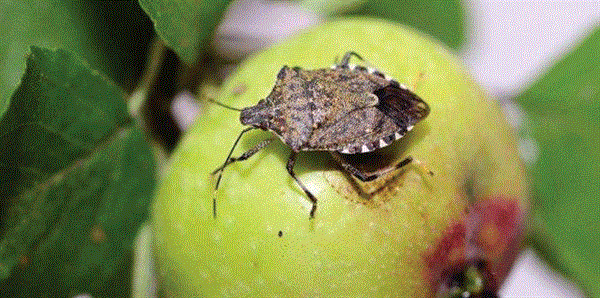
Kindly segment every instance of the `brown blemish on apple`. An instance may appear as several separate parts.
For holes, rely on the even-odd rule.
[[[429,282],[434,293],[442,289],[447,289],[448,285],[453,283],[453,274],[462,267],[475,262],[483,264],[480,269],[486,271],[481,273],[485,278],[486,291],[495,292],[506,276],[519,250],[523,229],[524,210],[516,198],[508,198],[500,196],[479,199],[470,207],[462,218],[449,226],[438,241],[437,245],[428,250],[423,256],[426,267],[424,271],[425,277]]]
[[[244,83],[239,83],[241,84],[236,85],[232,91],[231,92],[232,95],[234,96],[238,96],[246,92],[248,88],[248,85]]]

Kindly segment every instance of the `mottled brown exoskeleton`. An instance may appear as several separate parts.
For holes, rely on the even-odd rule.
[[[250,126],[242,131],[234,143],[223,165],[212,173],[219,173],[215,188],[216,193],[222,177],[223,170],[233,162],[245,160],[268,145],[274,138],[264,140],[237,158],[231,156],[243,134],[253,129],[259,129],[271,131],[292,149],[287,162],[287,171],[305,193],[312,204],[309,218],[313,218],[317,207],[317,199],[297,177],[293,169],[299,151],[328,151],[345,170],[364,182],[371,181],[390,171],[404,166],[412,161],[410,155],[396,165],[378,173],[364,173],[345,161],[340,154],[366,153],[386,146],[405,135],[417,123],[428,115],[429,107],[425,102],[403,85],[374,69],[358,65],[348,64],[352,56],[362,59],[356,52],[346,52],[340,63],[330,68],[304,70],[298,67],[292,68],[285,66],[279,71],[274,88],[266,98],[259,101],[257,105],[241,109],[240,120],[242,124]],[[216,196],[213,201],[213,214],[216,218]]]

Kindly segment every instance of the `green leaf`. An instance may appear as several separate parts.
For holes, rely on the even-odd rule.
[[[543,230],[539,230],[534,237],[538,247],[556,266],[581,283],[593,297],[600,297],[600,251],[598,247],[600,240],[600,62],[600,29],[596,29],[582,44],[554,66],[537,82],[517,98],[531,120],[533,133],[539,147],[539,156],[532,169],[535,200],[535,213]]]
[[[24,56],[31,44],[49,48],[61,48],[69,50],[86,59],[95,69],[99,69],[122,86],[133,86],[144,65],[147,45],[151,39],[152,27],[137,3],[129,1],[81,1],[57,0],[14,1],[0,0],[0,54],[0,99],[5,103],[17,87],[25,69]],[[0,105],[0,112],[6,108]]]
[[[117,297],[129,294],[128,263],[137,229],[147,217],[151,194],[155,182],[153,156],[141,130],[127,113],[123,92],[70,53],[63,50],[54,51],[32,46],[25,74],[19,87],[15,92],[0,123],[0,194],[3,200],[0,246],[0,297],[57,297],[89,292],[95,296]]]
[[[455,50],[459,49],[463,44],[465,40],[465,12],[459,0],[436,1],[420,0],[422,1],[404,0],[366,0],[358,9],[348,14],[368,16],[385,19],[404,24],[418,29],[436,38],[451,48]]]
[[[138,0],[142,7],[154,22],[156,31],[166,44],[175,51],[182,60],[191,65],[195,63],[201,51],[206,47],[213,32],[225,10],[230,2],[230,0],[198,1],[190,0]]]
[[[5,104],[17,86],[25,68],[23,57],[29,46],[33,44],[48,47],[59,47],[71,49],[81,54],[87,51],[81,40],[86,36],[86,31],[80,20],[71,18],[69,10],[73,5],[66,4],[61,6],[62,1],[58,0],[40,1],[13,1],[1,0],[0,5],[1,14],[0,19],[1,24],[0,29],[0,99]],[[7,107],[0,104],[0,113]],[[89,56],[99,56],[95,53]]]

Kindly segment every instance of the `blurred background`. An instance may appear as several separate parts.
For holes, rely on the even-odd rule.
[[[558,59],[581,42],[600,22],[600,1],[479,1],[473,0],[464,2],[468,14],[467,31],[467,42],[461,53],[461,57],[477,81],[493,96],[500,100],[516,96],[542,75]],[[498,294],[502,297],[585,297],[575,285],[562,277],[541,260],[532,249],[528,248],[521,253],[509,277]]]
[[[529,1],[525,0],[501,1],[470,0],[463,3],[467,13],[467,40],[464,47],[460,52],[464,62],[478,82],[493,95],[499,97],[514,97],[534,81],[562,56],[581,42],[600,22],[600,1]]]

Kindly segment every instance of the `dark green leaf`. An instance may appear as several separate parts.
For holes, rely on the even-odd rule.
[[[179,58],[189,64],[193,64],[197,59],[199,54],[206,46],[214,30],[221,18],[230,1],[231,0],[198,1],[188,0],[139,0],[140,4],[153,21],[158,34],[165,42],[170,47],[178,54]]]
[[[539,157],[532,170],[534,179],[533,184],[535,199],[535,213],[543,230],[536,231],[537,246],[556,266],[581,283],[593,297],[600,297],[600,251],[598,247],[600,240],[600,63],[600,29],[598,29],[576,49],[555,65],[537,82],[517,98],[531,120],[533,132],[539,147]]]
[[[81,1],[59,0],[37,0],[35,1],[0,1],[0,72],[0,100],[4,101],[9,98],[17,87],[25,69],[24,56],[30,45],[67,49],[86,59],[94,68],[103,71],[112,79],[124,86],[133,86],[145,62],[145,56],[152,32],[151,24],[135,1]],[[0,112],[4,109],[0,105]]]
[[[14,94],[0,123],[0,194],[3,201],[0,247],[0,296],[5,297],[56,297],[82,293],[111,297],[128,295],[127,267],[132,244],[138,228],[147,217],[151,193],[155,182],[153,157],[142,132],[128,115],[122,91],[68,52],[61,50],[54,51],[33,47],[27,61],[27,68],[21,84]]]
[[[454,50],[459,49],[463,44],[465,40],[465,24],[464,22],[465,12],[459,0],[435,1],[422,0],[418,1],[410,0],[365,0],[358,10],[350,13],[352,15],[362,15],[385,19],[404,24],[418,29],[433,36]]]
[[[76,3],[75,8],[71,14],[85,25],[87,36],[82,36],[85,48],[93,47],[98,56],[90,56],[94,53],[83,53],[82,57],[88,61],[92,62],[97,60],[102,63],[90,63],[94,67],[101,71],[120,86],[131,92],[136,86],[147,62],[147,55],[151,44],[154,38],[154,29],[150,20],[136,1],[79,1],[61,0],[70,3]]]

